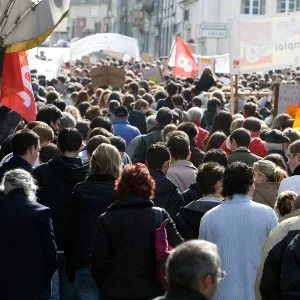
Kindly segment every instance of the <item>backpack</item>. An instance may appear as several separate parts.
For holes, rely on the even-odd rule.
[[[166,278],[166,262],[173,249],[169,244],[168,239],[166,227],[169,221],[168,219],[167,219],[163,221],[163,211],[160,209],[156,208],[155,210],[155,214],[157,227],[155,231],[155,252],[156,264],[157,274],[160,285],[164,291],[168,291],[168,284]]]

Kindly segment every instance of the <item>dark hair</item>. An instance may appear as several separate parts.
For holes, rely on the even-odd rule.
[[[50,91],[47,95],[46,98],[47,104],[53,104],[55,100],[59,98],[59,96],[58,92],[54,91]]]
[[[108,108],[109,112],[114,113],[116,108],[120,106],[120,102],[119,102],[116,100],[111,100],[108,105]]]
[[[292,142],[296,141],[300,139],[300,135],[299,131],[292,128],[288,128],[284,129],[283,133],[290,139],[290,143],[294,143]]]
[[[210,136],[213,132],[218,131],[223,131],[228,137],[230,134],[230,126],[233,119],[231,113],[226,111],[219,111],[215,116],[213,120],[212,128],[210,132]]]
[[[223,150],[219,149],[211,149],[207,151],[204,157],[204,162],[215,162],[223,166],[223,167],[227,167],[228,163],[227,155],[226,154]]]
[[[101,116],[99,116],[95,118],[91,121],[90,128],[92,130],[98,127],[103,128],[110,132],[112,132],[113,129],[111,120],[107,117]]]
[[[90,107],[91,106],[89,102],[84,102],[80,103],[77,107],[79,111],[82,118],[83,118],[86,112]]]
[[[11,141],[13,155],[17,155],[21,156],[25,154],[28,149],[32,146],[38,146],[39,138],[39,136],[31,130],[27,129],[21,129],[14,134]]]
[[[252,102],[249,102],[245,104],[243,109],[247,116],[247,117],[254,116],[255,116],[257,108],[257,105],[256,104]]]
[[[128,86],[129,90],[133,92],[134,94],[138,94],[139,87],[138,83],[134,82],[131,82]]]
[[[190,141],[188,140],[182,136],[178,135],[179,136],[173,136],[167,140],[167,147],[169,148],[171,155],[174,160],[186,160],[190,152]]]
[[[172,112],[169,108],[165,107],[159,109],[156,116],[156,121],[157,119],[158,124],[164,126],[169,124],[172,123],[173,118],[172,113]]]
[[[168,83],[166,87],[166,90],[169,96],[173,96],[173,95],[177,94],[178,88],[177,84],[171,81],[171,82]]]
[[[81,134],[83,138],[83,140],[86,140],[87,139],[90,128],[90,122],[87,120],[81,120],[76,123],[76,128]]]
[[[124,96],[122,100],[122,106],[126,107],[129,110],[133,109],[132,108],[132,106],[135,101],[135,97],[131,94],[128,94]]]
[[[64,111],[66,107],[66,103],[61,99],[57,99],[53,102],[53,106],[54,104],[58,109],[59,107],[60,111],[64,112]]]
[[[41,147],[39,155],[39,159],[41,163],[46,163],[51,159],[57,158],[59,155],[59,151],[56,144],[51,143],[47,143]]]
[[[109,144],[111,143],[109,139],[110,138],[105,137],[101,135],[96,135],[89,139],[89,141],[87,143],[86,150],[91,156],[94,151],[99,145],[104,143]]]
[[[78,94],[77,100],[76,102],[76,106],[79,108],[78,106],[82,103],[87,102],[89,102],[89,96],[87,92],[88,91],[81,90]]]
[[[193,98],[192,99],[192,94],[191,89],[184,89],[181,94],[182,94],[183,98],[189,103],[192,102]]]
[[[222,144],[223,144],[227,137],[225,133],[221,131],[217,131],[213,133],[208,139],[206,147],[206,151],[210,150],[211,149],[216,149],[220,148]]]
[[[102,115],[102,112],[99,106],[90,106],[85,113],[85,118],[91,121],[97,117]]]
[[[192,102],[195,106],[200,108],[201,107],[203,103],[201,97],[197,96],[195,96],[192,100]]]
[[[289,170],[288,169],[287,165],[284,160],[282,156],[282,155],[276,153],[273,153],[269,154],[262,159],[264,160],[268,160],[274,163],[285,171]]]
[[[251,185],[253,184],[253,169],[242,162],[235,162],[231,164],[230,164],[225,170],[223,177],[223,186],[222,193],[224,197],[232,198],[234,194],[247,194]]]
[[[295,203],[298,197],[297,193],[296,193],[292,191],[283,191],[278,197],[276,202],[276,206],[279,212],[282,217],[290,213],[294,210],[295,210]]]
[[[251,141],[251,136],[249,131],[243,128],[239,128],[234,131],[233,132],[230,136],[230,140],[232,143],[233,139],[236,143],[238,147],[248,147]]]
[[[97,135],[101,135],[108,138],[113,136],[113,134],[105,129],[100,127],[95,127],[97,128],[92,129],[89,134],[88,137],[88,139],[90,139],[95,136]]]
[[[154,94],[154,98],[156,102],[162,99],[164,99],[168,97],[168,94],[163,90],[159,90]]]
[[[222,103],[220,99],[214,97],[209,99],[208,98],[207,105],[207,110],[211,111],[215,111],[219,108],[220,108]]]
[[[213,162],[206,162],[208,163],[204,163],[198,168],[198,172],[196,181],[199,188],[199,189],[204,196],[207,195],[212,194],[216,192],[215,186],[217,182],[221,181],[223,176],[224,171],[224,167],[217,163]]]
[[[182,95],[178,94],[173,96],[172,95],[172,100],[175,106],[183,106],[184,102],[184,99]]]
[[[78,130],[74,128],[66,128],[61,131],[58,136],[58,146],[62,153],[67,151],[70,152],[79,151],[82,144],[82,136]]]
[[[112,136],[114,137],[110,137],[109,139],[112,145],[116,147],[117,148],[119,152],[125,152],[126,150],[126,142],[122,137],[118,136]]]
[[[171,160],[171,155],[169,150],[167,146],[166,146],[162,143],[157,143],[149,146],[147,150],[146,157],[145,161],[149,169],[158,170],[162,170],[163,165],[166,161]]]
[[[251,132],[259,132],[261,129],[261,124],[260,120],[255,117],[249,117],[243,121],[243,127]]]
[[[131,165],[130,164],[125,166],[120,179],[116,183],[116,189],[120,198],[124,197],[130,194],[134,194],[141,197],[153,199],[154,197],[155,182],[151,175],[150,175],[149,171],[145,165],[141,163]]]
[[[195,138],[198,134],[198,130],[197,127],[194,123],[190,122],[183,122],[177,127],[177,131],[178,130],[185,132],[188,136],[191,143],[192,145],[192,141],[193,143]]]
[[[62,117],[62,112],[54,105],[48,105],[46,106],[41,108],[38,112],[36,118],[37,121],[41,121],[44,122],[50,126],[51,126],[51,122],[54,123],[60,118]]]

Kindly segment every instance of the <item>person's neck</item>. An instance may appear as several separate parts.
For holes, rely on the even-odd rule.
[[[18,156],[20,157],[30,164],[32,167],[34,163],[32,163],[28,155],[24,154],[26,155],[22,155]]]
[[[78,157],[78,152],[77,151],[75,152],[64,152],[60,155],[62,156],[71,158],[75,158]]]
[[[213,193],[211,194],[205,195],[202,197],[209,198],[216,198],[221,200],[225,198],[219,193]]]

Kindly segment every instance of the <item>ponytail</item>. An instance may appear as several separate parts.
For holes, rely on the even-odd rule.
[[[288,176],[287,172],[282,169],[283,168],[277,167],[274,170],[274,182],[278,182],[279,183],[284,179],[288,177]]]

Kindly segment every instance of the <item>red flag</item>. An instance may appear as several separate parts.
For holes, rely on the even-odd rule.
[[[36,109],[35,100],[32,88],[30,72],[27,59],[26,53],[23,51],[19,52],[6,54],[5,53],[4,58],[2,76],[2,81],[0,103],[1,104],[15,111],[21,115],[24,119],[30,122],[36,119],[37,110]]]
[[[190,49],[178,35],[176,38],[176,48],[175,61],[174,74],[175,76],[184,77],[195,77],[197,72],[198,66],[194,58]]]

